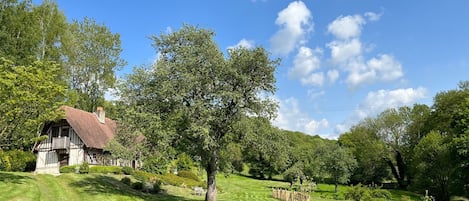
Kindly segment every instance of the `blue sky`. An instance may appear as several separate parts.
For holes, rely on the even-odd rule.
[[[129,64],[118,75],[130,73],[133,66],[152,63],[157,56],[147,36],[178,30],[184,22],[213,30],[217,33],[215,39],[221,49],[225,51],[229,47],[241,45],[247,47],[262,46],[272,53],[272,58],[281,58],[282,62],[276,74],[278,90],[274,97],[279,103],[278,117],[273,121],[274,125],[284,129],[299,131],[328,138],[335,138],[363,118],[375,115],[387,108],[420,103],[432,105],[434,95],[438,92],[456,88],[459,81],[468,80],[469,72],[469,1],[460,0],[448,1],[373,1],[329,0],[325,1],[313,0],[303,1],[259,0],[164,1],[58,0],[59,7],[64,11],[69,21],[87,16],[107,25],[113,33],[120,33],[123,50],[122,56]]]

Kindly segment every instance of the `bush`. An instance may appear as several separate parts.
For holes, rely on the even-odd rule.
[[[126,175],[132,175],[134,170],[133,169],[133,168],[126,166],[124,167],[122,167],[122,172]]]
[[[156,177],[156,175],[154,175],[154,174],[143,171],[135,170],[137,171],[133,171],[132,176],[134,176],[137,180],[144,181],[150,181],[151,179]]]
[[[92,173],[112,174],[122,174],[122,167],[116,166],[93,166],[89,168],[89,172]]]
[[[75,173],[76,168],[80,166],[74,165],[72,166],[64,166],[60,167],[59,172],[62,173]]]
[[[192,160],[190,156],[185,153],[181,153],[177,158],[176,164],[178,171],[190,170],[193,165],[194,162]]]
[[[150,173],[163,174],[168,172],[168,166],[169,162],[164,157],[160,156],[152,156],[145,159],[142,168],[143,170]]]
[[[201,182],[200,181],[200,179],[197,175],[190,171],[179,171],[178,174],[179,178],[180,177],[191,179],[197,181]]]
[[[205,183],[191,179],[186,178],[177,176],[178,175],[167,173],[169,174],[160,175],[159,177],[164,183],[175,186],[183,186],[183,185],[187,187],[204,186],[205,186]]]
[[[138,190],[142,190],[144,186],[143,182],[134,182],[136,183],[132,183],[132,185],[131,185],[133,189]]]
[[[160,186],[162,186],[162,182],[159,180],[157,180],[153,185],[153,191],[154,193],[158,193],[162,191],[162,187]]]
[[[125,177],[121,179],[121,182],[125,184],[130,186],[131,184],[131,179],[129,177]]]
[[[345,199],[349,200],[360,201],[382,200],[392,200],[392,196],[390,192],[386,190],[380,189],[374,189],[366,187],[365,187],[361,184],[360,184],[350,187],[345,194]]]
[[[33,153],[20,150],[10,150],[12,151],[7,151],[5,152],[1,151],[0,154],[0,170],[5,171],[16,171],[20,172],[27,171],[34,171],[35,169],[36,161],[36,157]]]
[[[79,173],[84,174],[88,174],[89,172],[89,166],[88,162],[84,162],[81,166],[80,164]]]

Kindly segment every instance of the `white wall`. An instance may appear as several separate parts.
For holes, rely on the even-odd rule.
[[[39,150],[36,164],[36,168],[35,172],[38,173],[58,174],[59,174],[59,165],[58,156],[56,152],[54,151],[40,151]]]

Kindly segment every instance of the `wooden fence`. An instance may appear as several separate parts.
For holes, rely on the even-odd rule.
[[[304,193],[300,192],[290,191],[282,189],[277,189],[273,188],[272,191],[272,195],[274,198],[279,199],[283,201],[310,201],[310,197],[308,193]]]

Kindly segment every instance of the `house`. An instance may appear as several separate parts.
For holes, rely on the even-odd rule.
[[[45,124],[43,131],[43,135],[48,135],[47,139],[36,146],[35,151],[37,152],[36,173],[42,173],[59,174],[59,168],[63,166],[83,164],[85,161],[92,165],[104,164],[111,165],[118,165],[115,161],[107,160],[106,156],[110,156],[103,149],[108,142],[113,138],[116,132],[116,122],[110,119],[105,117],[105,112],[102,107],[98,107],[96,112],[92,113],[66,106],[60,107],[65,113],[65,118],[55,122],[49,122]]]

